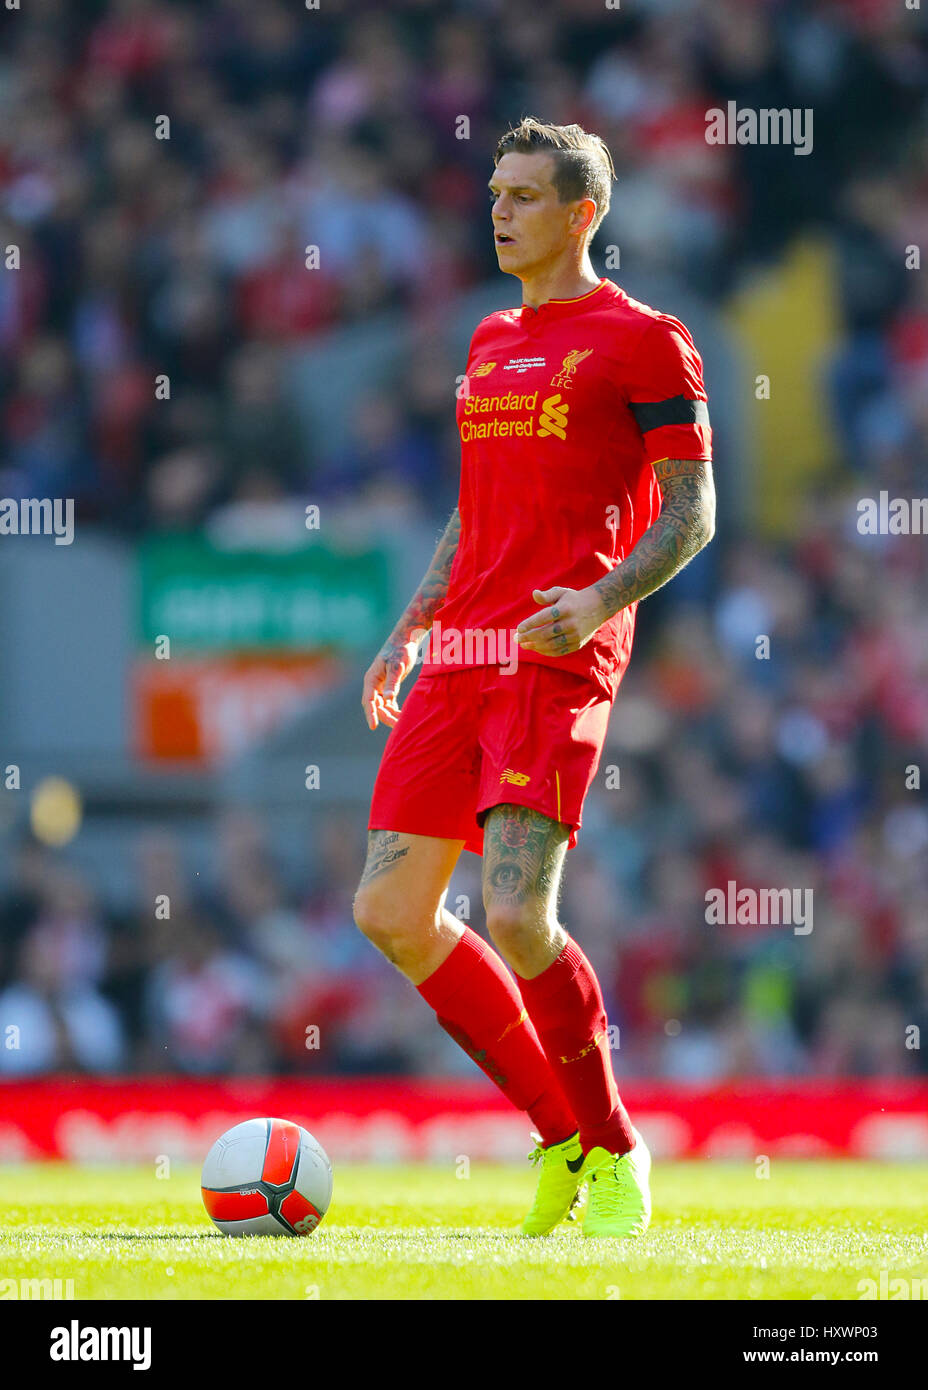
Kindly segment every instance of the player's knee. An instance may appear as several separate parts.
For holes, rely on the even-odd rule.
[[[492,899],[486,903],[487,928],[492,941],[504,956],[511,954],[521,956],[547,934],[546,911],[544,904],[530,899],[521,904],[500,903]]]
[[[406,905],[397,901],[396,894],[385,894],[375,885],[360,887],[354,899],[353,910],[355,924],[375,947],[392,960],[397,959],[397,952],[405,949],[408,940],[416,934]]]
[[[377,945],[383,940],[391,937],[396,926],[394,917],[390,910],[389,900],[376,890],[369,887],[360,887],[356,893],[353,904],[353,913],[355,924],[362,933]]]

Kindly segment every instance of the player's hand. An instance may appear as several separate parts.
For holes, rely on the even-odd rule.
[[[522,621],[515,630],[516,640],[521,648],[553,656],[560,656],[579,650],[605,622],[609,616],[602,598],[594,588],[576,590],[560,586],[543,591],[535,589],[533,595],[535,602],[544,605],[541,611]]]
[[[365,674],[362,691],[362,706],[368,726],[373,731],[380,722],[392,726],[396,724],[400,713],[396,698],[400,685],[415,665],[419,644],[415,641],[400,643],[391,639],[383,647]]]

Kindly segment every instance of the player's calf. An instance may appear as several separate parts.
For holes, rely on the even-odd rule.
[[[515,984],[504,963],[479,936],[446,911],[443,904],[450,876],[463,842],[371,830],[367,866],[355,900],[355,920],[362,931],[407,976],[434,1011],[439,1023],[518,1109],[526,1111],[547,1144],[576,1132],[577,1124],[551,1074],[551,1070]]]

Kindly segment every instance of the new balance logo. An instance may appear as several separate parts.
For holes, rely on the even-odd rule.
[[[525,786],[530,780],[530,775],[521,773],[514,772],[511,768],[508,768],[501,773],[500,782],[507,782],[519,786]]]

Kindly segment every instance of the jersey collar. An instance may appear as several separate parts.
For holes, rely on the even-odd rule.
[[[603,297],[605,288],[612,283],[603,276],[597,286],[583,295],[566,299],[551,299],[544,302],[536,308],[525,305],[521,307],[520,318],[523,325],[533,325],[539,322],[570,316],[587,308],[596,306]]]

